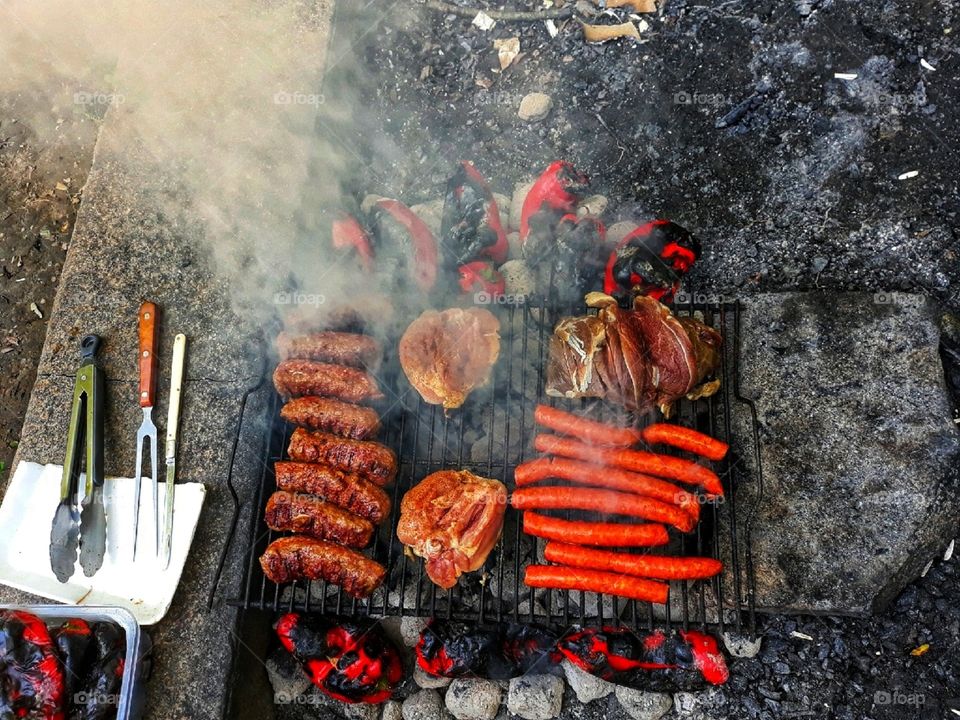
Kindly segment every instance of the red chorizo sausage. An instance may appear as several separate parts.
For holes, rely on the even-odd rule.
[[[640,440],[640,432],[634,428],[626,428],[592,420],[555,408],[541,404],[536,407],[534,415],[535,422],[560,434],[574,436],[586,442],[600,445],[628,447],[637,444]]]
[[[648,444],[664,444],[683,449],[714,461],[719,461],[725,456],[729,449],[729,445],[722,441],[686,427],[670,423],[656,423],[646,427],[641,431],[642,439]]]
[[[700,579],[712,577],[722,571],[722,563],[717,559],[698,557],[676,557],[632,554],[589,548],[557,541],[549,541],[544,548],[544,557],[549,561],[563,565],[607,571],[636,576],[669,580]]]
[[[668,598],[669,586],[665,583],[624,575],[593,570],[560,566],[530,565],[525,569],[524,580],[525,584],[530,587],[550,588],[564,590],[580,590],[602,593],[665,605]]]
[[[573,521],[553,517],[533,512],[524,512],[523,517],[523,529],[527,534],[537,537],[574,542],[582,545],[636,547],[664,545],[670,540],[666,529],[662,524],[649,523],[639,524],[628,524],[601,522]]]

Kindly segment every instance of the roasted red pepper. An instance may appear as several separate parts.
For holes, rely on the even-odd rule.
[[[463,161],[447,183],[441,227],[441,235],[452,266],[460,266],[482,258],[488,258],[498,265],[507,259],[508,244],[499,209],[488,183],[471,162]]]
[[[453,678],[468,675],[497,679],[508,679],[528,673],[537,666],[550,662],[550,654],[555,647],[557,635],[540,626],[523,624],[498,625],[492,628],[480,628],[457,622],[432,620],[422,632],[415,650],[419,667],[431,676]]]
[[[532,231],[552,238],[557,221],[566,214],[571,212],[587,190],[590,179],[584,174],[576,170],[572,164],[566,161],[554,161],[537,179],[527,195],[522,206],[520,226],[520,240],[525,243]]]
[[[100,622],[91,627],[92,641],[83,660],[84,670],[79,679],[75,688],[75,694],[70,697],[71,710],[70,717],[79,720],[104,720],[115,717],[125,664],[125,638],[122,629],[112,623]]]
[[[624,627],[585,628],[562,638],[556,647],[560,657],[568,660],[587,672],[614,683],[652,690],[684,689],[688,690],[701,688],[707,684],[718,685],[727,682],[729,672],[725,659],[714,637],[698,631],[672,631],[668,633],[658,630],[642,636]]]
[[[394,262],[402,267],[405,274],[413,280],[419,290],[425,292],[431,291],[436,283],[440,256],[437,242],[427,225],[404,204],[394,199],[381,199],[375,205],[372,216],[378,241],[376,251],[378,265],[382,267],[390,262]]]
[[[31,614],[17,611],[0,611],[0,718],[36,718],[44,720],[64,720],[64,675],[49,632],[43,621]]]
[[[585,293],[602,288],[607,252],[605,225],[598,219],[591,216],[579,217],[571,212],[560,218],[553,235],[531,234],[523,248],[525,260],[535,270],[538,285],[543,291],[552,290],[552,295],[562,303],[581,302]]]
[[[356,253],[363,270],[367,272],[373,271],[374,263],[374,251],[370,238],[363,226],[354,216],[347,213],[342,213],[332,222],[331,233],[332,246],[337,250]]]
[[[505,294],[505,282],[501,273],[496,269],[492,263],[484,261],[475,261],[470,263],[460,266],[459,271],[460,278],[459,283],[461,290],[465,293],[485,293],[492,299]]]
[[[403,678],[403,666],[397,649],[376,624],[362,624],[356,621],[345,621],[338,624],[324,617],[305,617],[295,613],[289,613],[278,620],[274,628],[282,644],[302,665],[314,684],[328,696],[347,703],[382,703],[390,698],[394,690]]]
[[[634,295],[645,295],[668,303],[679,288],[681,277],[686,274],[699,257],[701,250],[700,241],[682,226],[667,220],[656,220],[638,228],[626,236],[609,256],[604,281],[604,292],[619,299],[630,298]]]

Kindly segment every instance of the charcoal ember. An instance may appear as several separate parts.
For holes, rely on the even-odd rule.
[[[413,678],[415,683],[422,689],[439,689],[446,688],[453,680],[448,677],[440,677],[429,674],[418,665],[415,665],[413,671]]]
[[[621,686],[615,686],[615,695],[620,704],[630,717],[636,720],[659,720],[671,710],[673,703],[671,695],[667,693],[652,692]]]
[[[565,659],[562,664],[563,670],[567,680],[580,702],[585,704],[610,695],[614,690],[616,686],[587,672]]]
[[[478,678],[458,678],[451,683],[445,695],[445,703],[448,710],[458,720],[492,720],[496,717],[499,710],[503,690],[497,682]]]
[[[527,676],[511,679],[508,692],[507,707],[510,712],[526,720],[550,720],[559,716],[561,711],[564,691],[564,683],[562,679],[554,675],[541,674]]]
[[[760,447],[764,483],[761,503],[756,482],[744,482],[737,499],[738,522],[754,511],[751,540],[758,607],[794,612],[869,615],[883,609],[943,551],[955,531],[960,499],[955,491],[960,475],[960,444],[938,347],[941,336],[938,305],[921,295],[830,292],[761,294],[746,301],[741,318],[741,390],[755,402],[763,437]],[[731,436],[747,443],[753,434],[744,420]],[[751,470],[752,449],[733,448]]]
[[[524,259],[536,275],[538,291],[544,295],[550,294],[557,302],[567,305],[579,302],[585,293],[602,288],[609,249],[606,244],[606,231],[604,226],[597,218],[590,216],[579,217],[573,214],[564,215],[551,232],[532,232],[524,246]]]
[[[274,695],[274,699],[277,704],[284,704],[295,702],[295,699],[305,695],[312,686],[310,679],[295,658],[288,652],[281,648],[277,648],[266,658],[265,667]]]
[[[556,633],[546,628],[530,624],[501,624],[491,627],[484,627],[451,621],[442,621],[434,619],[422,633],[416,648],[417,665],[434,676],[455,677],[474,676],[492,679],[506,679],[518,677],[548,663],[557,641]]]
[[[443,717],[443,703],[439,693],[434,689],[422,689],[409,697],[402,703],[402,714],[403,720],[437,720]]]

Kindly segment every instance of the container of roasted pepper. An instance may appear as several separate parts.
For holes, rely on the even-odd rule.
[[[31,718],[46,720],[136,720],[142,716],[144,700],[144,685],[149,668],[149,656],[152,644],[129,611],[116,607],[46,605],[16,606],[0,605],[0,717]]]

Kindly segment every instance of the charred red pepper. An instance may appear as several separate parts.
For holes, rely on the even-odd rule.
[[[80,720],[105,720],[116,715],[125,664],[125,637],[122,629],[112,623],[100,622],[93,625],[91,629],[91,641],[81,664],[83,670],[76,685],[74,694],[70,698],[70,718]]]
[[[49,632],[42,620],[28,613],[16,611],[0,611],[0,718],[39,718],[43,720],[64,720],[64,675]]]
[[[485,293],[493,298],[503,295],[505,291],[505,281],[501,273],[496,269],[492,263],[484,261],[475,261],[459,267],[459,283],[461,290],[465,293]]]
[[[548,662],[557,639],[556,634],[536,625],[516,624],[502,625],[492,628],[479,628],[456,622],[433,620],[422,632],[415,650],[419,667],[431,676],[452,678],[473,675],[494,679],[508,679],[528,673],[538,664]]]
[[[488,258],[498,265],[507,259],[508,244],[499,209],[488,183],[472,163],[463,160],[447,184],[441,226],[441,235],[447,252],[452,254],[449,259],[455,268],[481,258]]]
[[[609,256],[604,281],[604,292],[619,299],[630,298],[634,295],[645,295],[668,303],[679,288],[682,276],[686,274],[699,257],[701,250],[699,239],[681,226],[668,220],[656,220],[638,228],[626,236]]]
[[[347,621],[337,623],[323,617],[305,617],[295,613],[290,613],[278,619],[275,628],[282,645],[301,663],[314,684],[328,696],[347,703],[382,703],[389,699],[404,675],[399,652],[378,625]]]
[[[427,292],[433,289],[437,279],[440,256],[437,242],[427,225],[404,204],[394,199],[381,199],[376,203],[372,215],[377,241],[376,253],[379,266],[396,263],[408,277],[412,279],[420,291]]]
[[[727,664],[715,638],[707,634],[695,631],[679,631],[667,633],[659,629],[642,637],[625,627],[585,628],[562,638],[557,645],[558,659],[566,659],[589,673],[614,683],[652,690],[697,689],[709,684],[716,685],[725,683],[730,675]]]
[[[94,634],[89,624],[81,619],[69,620],[53,630],[52,637],[63,666],[65,686],[65,696],[71,703],[78,693],[81,680],[86,672],[86,667],[89,662],[87,658]]]
[[[524,257],[537,275],[538,287],[544,289],[551,288],[559,301],[565,303],[582,301],[584,293],[602,288],[604,271],[607,256],[606,231],[604,224],[597,218],[590,216],[579,217],[571,212],[560,218],[553,235],[531,234],[524,246]]]
[[[366,273],[372,271],[374,266],[374,250],[369,236],[363,226],[354,216],[347,213],[342,213],[332,222],[331,231],[331,239],[333,247],[337,250],[356,253],[362,268]]]
[[[551,237],[558,219],[572,211],[585,193],[589,185],[589,178],[584,174],[576,170],[572,164],[566,161],[554,161],[537,179],[527,195],[522,206],[520,226],[520,240],[526,242],[531,231]]]

